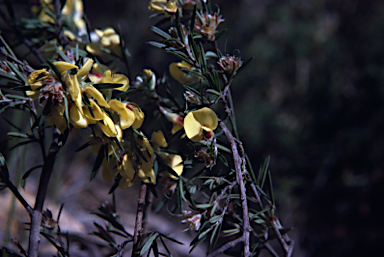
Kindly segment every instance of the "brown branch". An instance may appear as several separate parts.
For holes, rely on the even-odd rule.
[[[235,167],[237,183],[239,184],[240,189],[241,203],[243,211],[243,228],[244,232],[242,237],[244,241],[244,257],[250,256],[250,249],[249,242],[251,227],[249,221],[248,207],[247,203],[246,194],[246,189],[244,183],[242,168],[242,160],[240,156],[238,151],[236,142],[234,137],[226,126],[224,122],[220,120],[220,126],[230,143],[232,151]]]
[[[140,188],[138,203],[136,217],[133,242],[132,255],[133,256],[140,256],[139,245],[140,247],[141,236],[143,229],[143,222],[145,203],[145,199],[147,188],[147,186],[143,181]]]
[[[42,216],[42,212],[45,198],[47,191],[50,178],[53,168],[58,152],[62,145],[59,141],[59,131],[55,128],[53,134],[53,139],[46,158],[45,157],[46,162],[44,164],[40,178],[39,186],[34,209],[32,213],[31,226],[29,239],[28,257],[38,257],[40,227]]]
[[[227,243],[218,249],[207,256],[208,257],[213,257],[223,253],[225,251],[229,249],[234,247],[235,246],[239,243],[243,241],[244,237],[244,235],[234,240]]]

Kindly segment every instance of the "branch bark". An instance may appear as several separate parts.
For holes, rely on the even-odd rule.
[[[244,183],[242,168],[242,160],[239,154],[234,136],[231,133],[222,120],[220,126],[230,143],[234,160],[236,175],[236,179],[238,184],[240,188],[241,203],[243,212],[243,236],[242,236],[244,244],[244,257],[250,256],[250,247],[249,242],[251,227],[249,221],[248,206],[246,196],[246,189]]]
[[[144,215],[145,201],[147,186],[143,181],[140,188],[138,203],[136,217],[134,233],[132,253],[132,257],[136,256],[140,256],[140,252],[139,249],[141,240],[141,236],[143,229],[143,221]]]
[[[44,164],[40,178],[38,192],[36,197],[35,206],[32,212],[31,225],[29,240],[28,257],[38,257],[39,241],[40,227],[41,223],[43,206],[48,187],[49,182],[53,169],[54,164],[58,153],[61,147],[61,143],[59,141],[59,131],[55,128],[53,134],[53,139],[46,158],[46,162]]]

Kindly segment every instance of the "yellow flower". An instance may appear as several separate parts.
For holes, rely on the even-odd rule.
[[[161,153],[160,156],[173,171],[179,176],[182,174],[183,170],[183,161],[181,156],[180,155],[164,153]],[[174,175],[170,174],[169,175],[170,177],[174,179],[176,178]]]
[[[126,105],[119,101],[115,99],[111,99],[108,103],[111,109],[115,111],[119,114],[120,122],[120,126],[123,130],[128,128],[132,126],[134,124],[135,120],[135,115],[134,111],[127,108]]]
[[[164,108],[160,106],[160,110],[167,119],[168,121],[172,122],[173,126],[171,133],[174,134],[184,127],[184,122],[183,118],[179,115],[175,113],[172,113],[171,110]]]
[[[205,107],[198,110],[190,112],[187,114],[184,120],[184,126],[185,132],[188,138],[195,142],[199,142],[201,140],[205,138],[211,138],[213,135],[213,130],[217,129],[218,124],[218,120],[216,115],[214,111],[209,108]]]
[[[122,189],[125,189],[129,187],[133,184],[137,177],[137,175],[132,163],[132,161],[128,154],[125,154],[120,165],[118,166],[118,170],[122,177],[122,178],[119,183],[119,187]]]
[[[169,146],[168,145],[164,136],[163,132],[160,129],[159,131],[153,132],[151,138],[151,142],[156,146],[165,147]]]
[[[99,106],[103,107],[110,108],[101,92],[91,85],[87,85],[84,90],[85,93],[89,96],[96,100]]]
[[[111,51],[120,56],[122,55],[120,44],[120,37],[113,28],[107,27],[109,28],[107,28],[103,30],[96,29],[95,31],[91,33],[91,37],[94,38],[93,42],[97,42],[95,43],[90,43],[86,46],[86,50],[90,53],[96,55],[103,55],[105,54],[105,50],[101,49],[103,48]]]
[[[56,67],[60,73],[61,74],[62,74],[66,71],[73,69],[78,68],[78,66],[71,63],[66,62],[62,61],[58,61],[53,63]]]
[[[182,175],[183,169],[183,161],[181,156],[179,155],[166,153],[164,152],[160,152],[159,155],[169,167],[173,169],[178,176]],[[160,131],[153,132],[151,139],[152,144],[156,147],[167,147],[168,145],[164,136],[163,132],[159,130]],[[172,178],[176,178],[174,175],[170,174],[171,179]]]
[[[109,71],[108,69],[107,71],[105,71],[101,80],[101,83],[109,83],[122,84],[122,86],[114,89],[125,92],[129,87],[129,80],[125,75],[121,74],[114,74],[112,77],[110,69]]]
[[[97,123],[102,130],[106,136],[110,137],[114,137],[118,135],[118,131],[116,129],[115,125],[113,121],[109,116],[105,115],[102,121],[103,122],[99,121]]]
[[[65,109],[64,105],[55,105],[52,103],[50,109],[51,107],[51,111],[49,115],[47,116],[46,117],[47,124],[50,126],[55,126],[61,133],[65,133],[64,132],[67,127],[67,122],[65,117],[64,116]]]
[[[88,75],[93,66],[94,60],[89,58],[89,59],[86,60],[84,64],[78,71],[76,75],[78,77],[82,80],[83,82]]]
[[[96,103],[93,99],[89,99],[91,107],[85,106],[83,106],[83,109],[84,115],[87,120],[89,124],[96,124],[96,122],[102,120],[106,114],[101,109]],[[91,113],[92,110],[92,115]],[[90,110],[91,108],[91,112]]]
[[[82,108],[82,96],[80,88],[79,83],[77,76],[71,76],[67,73],[66,73],[63,80],[66,85],[69,92],[72,100],[75,104],[82,115],[84,114]]]
[[[197,82],[199,79],[197,76],[191,73],[189,73],[181,69],[185,69],[190,70],[193,66],[189,64],[184,61],[181,62],[177,63],[171,63],[169,67],[169,70],[172,77],[180,83],[186,85],[191,85]]]
[[[143,181],[143,182],[148,183],[156,184],[156,179],[153,168],[154,157],[154,153],[153,149],[151,145],[146,137],[138,137],[137,139],[137,143],[138,143],[141,149],[141,151],[144,156],[146,160],[142,159],[144,158],[139,157],[140,161],[140,165],[139,167],[138,174]]]
[[[50,74],[45,67],[44,69],[38,70],[36,70],[29,75],[27,79],[26,86],[30,86],[33,92],[39,88],[44,85],[42,81],[50,76]]]
[[[108,162],[107,158],[104,158],[104,159],[101,165],[102,169],[102,178],[107,182],[112,182],[115,177],[117,172],[118,172],[118,169],[116,168],[117,162],[115,159],[111,158],[110,157]]]
[[[84,115],[82,114],[83,110],[80,111],[76,105],[72,105],[69,112],[69,120],[74,127],[77,128],[84,128],[88,127],[88,122]]]
[[[141,126],[144,120],[144,114],[140,107],[135,103],[131,102],[127,104],[126,103],[126,108],[134,112],[135,116],[135,120],[133,124],[132,123],[132,128],[137,129],[139,129]]]
[[[169,0],[171,1],[163,0],[151,0],[148,7],[149,10],[153,10],[165,14],[165,17],[169,17],[170,15],[175,14],[178,8],[178,6],[176,0]]]

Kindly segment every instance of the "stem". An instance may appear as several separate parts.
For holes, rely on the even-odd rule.
[[[249,242],[251,227],[249,222],[249,218],[247,202],[246,197],[246,189],[244,183],[242,168],[241,169],[242,164],[242,160],[239,154],[235,140],[233,136],[229,130],[226,126],[224,122],[220,121],[220,126],[224,132],[227,138],[230,142],[235,166],[236,175],[236,179],[239,186],[240,186],[241,202],[243,213],[243,229],[244,231],[242,236],[244,244],[244,257],[250,256],[250,249]]]
[[[29,239],[28,257],[38,257],[39,241],[40,227],[41,223],[42,213],[44,202],[48,187],[49,182],[53,169],[54,164],[59,150],[62,145],[59,141],[59,133],[57,129],[54,129],[53,136],[53,140],[49,149],[40,178],[39,186],[38,191],[36,198],[34,210],[32,212],[31,227]]]
[[[132,256],[140,256],[139,245],[140,247],[141,236],[143,229],[143,222],[145,203],[145,199],[147,188],[147,186],[143,181],[140,188],[138,203],[136,217],[134,233],[133,244],[132,252]]]

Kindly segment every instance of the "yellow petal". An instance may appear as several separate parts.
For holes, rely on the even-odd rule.
[[[193,114],[193,112],[189,112],[186,116],[184,120],[184,129],[186,134],[189,139],[195,142],[198,142],[203,139],[202,128],[201,124],[196,120]]]
[[[90,99],[89,99],[92,109],[92,113],[89,111],[90,107],[86,106],[83,106],[84,115],[90,124],[94,124],[98,121],[102,120],[104,118],[105,114],[101,109],[95,102],[94,100]],[[92,115],[93,113],[93,117]]]
[[[65,71],[73,69],[78,68],[78,66],[71,63],[66,62],[62,61],[58,61],[53,63],[62,75]]]
[[[179,177],[182,174],[183,170],[183,161],[181,156],[179,155],[174,155],[172,154],[168,156],[169,160],[170,160],[168,164],[176,173]],[[170,174],[171,179],[172,178],[177,178],[174,175]]]
[[[77,76],[72,76],[72,79],[70,79],[70,75],[68,74],[66,74],[66,80],[70,83],[67,83],[68,89],[70,93],[72,99],[77,107],[80,111],[82,115],[84,114],[82,108],[82,96],[78,80]]]
[[[124,84],[121,87],[115,88],[117,90],[125,92],[129,87],[129,80],[125,75],[121,74],[114,74],[112,80],[113,78],[113,82],[119,84]]]
[[[122,178],[119,183],[119,188],[124,190],[125,189],[126,189],[132,186],[134,181],[130,181],[129,179]]]
[[[84,64],[78,71],[76,75],[77,76],[81,78],[87,75],[88,75],[88,74],[92,68],[94,61],[94,60],[89,58],[89,59],[86,60]]]
[[[113,122],[111,118],[106,115],[105,115],[103,120],[104,124],[100,122],[97,122],[97,123],[102,130],[106,136],[110,137],[114,137],[117,136],[117,131]]]
[[[61,110],[63,106],[53,106],[52,104],[51,109],[51,113],[47,116],[46,117],[47,124],[50,126],[54,126],[59,129],[61,133],[65,133],[64,132],[67,127],[67,123],[66,119],[61,111]]]
[[[28,90],[30,91],[26,91],[26,94],[27,96],[32,98],[33,99],[37,98],[39,96],[40,92],[41,91],[32,91]]]
[[[104,159],[101,165],[102,167],[102,176],[105,181],[110,183],[111,182],[113,181],[118,170],[114,167],[116,167],[116,161],[113,160],[115,159],[109,158],[109,162],[106,157]]]
[[[120,123],[120,125],[123,130],[129,128],[134,123],[135,119],[135,113],[127,108],[126,109],[126,105],[119,101],[115,99],[111,99],[108,104],[109,104],[110,108],[119,113]]]
[[[211,129],[209,130],[214,130],[216,129],[218,125],[218,121],[216,113],[211,109],[207,107],[205,107],[200,109],[192,112],[195,118],[202,126]]]
[[[95,88],[91,85],[88,85],[85,89],[84,91],[90,96],[94,98],[97,102],[99,106],[105,107],[109,108],[109,106],[105,100],[101,92]]]
[[[127,106],[128,109],[133,111],[135,115],[135,120],[133,124],[132,123],[132,128],[137,129],[139,129],[141,126],[144,120],[144,114],[141,109],[138,105],[132,102],[130,103],[128,103]]]
[[[119,172],[123,178],[128,179],[131,181],[133,181],[136,175],[135,175],[136,173],[132,164],[132,162],[128,154],[125,154],[122,161],[121,165],[118,168]]]
[[[164,136],[163,132],[159,130],[160,131],[153,132],[151,138],[151,142],[155,145],[157,145],[163,147],[167,147],[168,145]]]
[[[70,108],[69,119],[70,121],[75,127],[80,128],[85,128],[88,126],[88,122],[87,120],[81,113],[76,105],[74,105]]]
[[[94,43],[89,43],[86,47],[86,51],[94,55],[104,55],[105,53],[101,50],[100,46]]]

